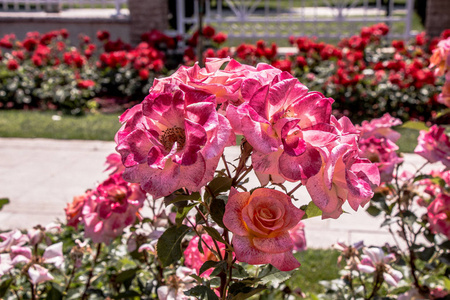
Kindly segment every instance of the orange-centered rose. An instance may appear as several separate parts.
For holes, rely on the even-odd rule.
[[[237,260],[251,264],[271,264],[281,271],[288,271],[300,266],[300,264],[295,258],[292,253],[294,245],[289,233],[289,230],[297,225],[305,213],[293,205],[289,196],[279,191],[266,188],[261,188],[257,189],[251,194],[248,192],[238,192],[232,187],[225,210],[223,221],[225,225],[233,234],[233,244]]]

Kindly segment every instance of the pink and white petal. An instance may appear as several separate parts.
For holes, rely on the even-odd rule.
[[[200,125],[207,131],[212,130],[218,126],[218,121],[216,111],[216,107],[215,103],[207,102],[202,102],[198,103],[192,104],[186,107],[186,118],[191,121]]]
[[[381,248],[377,247],[373,247],[371,248],[364,248],[363,250],[364,254],[368,256],[372,262],[377,263],[383,262],[383,260],[385,256],[384,252]]]
[[[61,266],[64,261],[63,253],[62,248],[63,244],[64,243],[60,242],[52,245],[46,248],[42,257],[45,263],[51,263],[55,265],[58,269]]]
[[[325,184],[323,177],[323,171],[321,171],[316,175],[311,177],[307,180],[305,185],[314,203],[322,212],[322,219],[329,218],[338,218],[342,213],[342,205],[345,201],[337,194],[336,188],[328,189]]]
[[[182,165],[187,166],[195,163],[199,153],[201,147],[205,145],[207,141],[207,135],[205,129],[200,125],[188,120],[185,120],[186,143],[183,149],[181,156],[181,160],[176,162]]]
[[[328,188],[330,190],[332,185],[336,167],[340,159],[342,162],[342,156],[349,150],[350,146],[346,144],[340,144],[332,149],[327,159],[328,159],[325,166],[324,171],[324,178],[325,184]],[[345,168],[341,161],[340,165],[338,166]]]
[[[230,193],[229,199],[226,205],[223,220],[224,225],[232,232],[236,235],[244,236],[248,235],[248,231],[244,222],[242,218],[242,212],[243,208],[247,205],[250,194],[249,192],[236,193],[236,191],[233,187]]]
[[[242,127],[241,129],[243,134],[246,139],[253,147],[257,151],[264,153],[268,153],[272,152],[277,151],[280,145],[280,141],[276,135],[268,122],[257,122],[247,115],[242,117],[241,122]]]
[[[213,176],[212,177],[210,173],[208,177],[205,177],[206,164],[205,160],[201,154],[197,152],[197,156],[195,164],[190,165],[181,165],[179,173],[179,185],[176,189],[183,187],[187,188],[190,191],[199,191],[202,186],[200,184],[203,179],[208,180],[212,180]]]
[[[250,238],[245,236],[233,235],[232,243],[234,248],[237,260],[241,262],[245,262],[253,265],[266,264],[271,263],[271,254],[263,252],[254,247]]]
[[[124,138],[116,148],[116,151],[120,153],[122,157],[122,161],[125,167],[129,167],[134,166],[141,163],[144,163],[147,159],[149,151],[153,145],[150,140],[149,135],[146,131],[139,129],[133,131]]]
[[[31,282],[36,285],[37,284],[51,280],[55,279],[54,278],[49,272],[49,270],[37,264],[33,264],[28,270],[29,277]]]
[[[13,264],[9,253],[4,253],[0,254],[0,277],[1,277],[8,272],[13,268]]]
[[[287,180],[291,181],[304,180],[309,178],[315,175],[319,172],[322,165],[322,161],[320,153],[318,150],[310,146],[306,148],[304,153],[299,156],[292,156],[284,152],[282,154],[279,159],[279,173]]]
[[[366,265],[359,264],[358,267],[357,265],[359,271],[366,273],[370,273],[368,274],[375,272],[376,269],[374,267]]]
[[[271,264],[279,270],[282,271],[290,271],[295,269],[301,266],[300,262],[295,258],[291,251],[286,251],[286,252],[273,255],[272,255],[270,264]]]
[[[206,160],[211,158],[222,154],[223,150],[226,146],[230,146],[235,143],[235,136],[233,132],[230,124],[227,118],[219,114],[218,115],[218,122],[219,120],[218,126],[214,131],[208,132],[208,136],[209,142],[205,145],[201,151]],[[231,145],[230,141],[233,141]]]
[[[280,148],[276,151],[267,153],[263,153],[258,151],[253,151],[251,158],[253,167],[255,171],[265,174],[275,175],[279,174],[279,167],[278,165],[280,156],[284,151]]]
[[[178,189],[180,180],[180,166],[174,163],[170,160],[168,160],[163,170],[150,168],[147,164],[143,164],[130,168],[126,168],[123,174],[124,180],[136,183],[140,183],[143,190],[151,194],[156,199],[163,196],[166,196]]]
[[[269,89],[269,85],[264,85],[254,92],[248,104],[257,115],[266,120],[270,120],[269,111],[268,113],[269,106],[267,100]]]
[[[288,232],[286,232],[276,237],[270,238],[265,238],[253,237],[253,243],[256,249],[272,254],[275,253],[280,253],[288,251],[292,251],[294,245],[290,236]]]
[[[390,274],[386,273],[383,273],[383,277],[386,283],[387,283],[392,286],[394,286],[394,287],[398,285],[398,281]]]

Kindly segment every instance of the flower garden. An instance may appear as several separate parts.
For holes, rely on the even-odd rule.
[[[423,32],[409,42],[388,40],[389,27],[384,23],[362,28],[360,34],[333,45],[305,37],[290,37],[289,42],[298,49],[295,53],[280,56],[276,45],[260,41],[231,48],[222,46],[228,37],[208,25],[202,31],[206,46],[199,65],[195,50],[199,36],[198,32],[188,39],[183,53],[176,50],[183,41],[154,31],[141,35],[142,42],[134,48],[120,40],[112,41],[107,31],[98,31],[96,41],[80,35],[78,45],[71,45],[66,29],[44,33],[31,32],[21,41],[12,34],[0,39],[0,109],[51,110],[73,115],[88,114],[93,111],[120,112],[120,128],[114,137],[117,152],[106,157],[108,178],[66,204],[66,222],[35,227],[26,231],[12,230],[0,233],[0,298],[9,299],[409,299],[450,299],[450,141],[446,129],[450,112],[450,30],[444,31],[440,38],[430,39]],[[302,265],[299,254],[307,248],[305,218],[338,219],[343,213],[345,204],[353,211],[366,210],[368,214],[383,218],[383,224],[394,236],[396,243],[374,248],[369,240],[350,245],[338,242],[332,247],[340,252],[336,262],[340,271],[337,279],[321,282],[321,293],[308,291],[288,280]],[[427,161],[413,172],[403,171],[404,156],[397,144],[404,129],[416,130],[413,152]],[[297,197],[300,189],[308,192],[311,201]],[[224,152],[231,148],[238,152],[236,160]],[[249,184],[250,175],[256,175],[258,185]],[[0,207],[8,203],[8,199],[0,199]],[[424,171],[431,164],[432,171]]]

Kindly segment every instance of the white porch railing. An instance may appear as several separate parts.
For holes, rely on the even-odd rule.
[[[411,30],[411,21],[413,10],[413,0],[218,0],[214,1],[216,5],[211,5],[212,0],[203,0],[205,4],[203,8],[204,14],[204,23],[214,26],[217,30],[226,32],[231,39],[236,38],[242,39],[251,38],[285,38],[292,35],[299,36],[314,36],[327,39],[335,39],[359,33],[360,27],[382,22],[388,24],[391,28],[390,38],[398,38],[409,39]],[[187,34],[185,25],[197,25],[200,10],[199,0],[194,0],[194,15],[190,16],[185,16],[185,0],[177,0],[177,33],[183,36]]]
[[[48,8],[55,5],[60,7],[63,9],[88,8],[86,9],[105,8],[113,8],[116,10],[116,14],[120,16],[120,9],[127,6],[127,0],[0,0],[0,11],[39,11],[48,10]]]

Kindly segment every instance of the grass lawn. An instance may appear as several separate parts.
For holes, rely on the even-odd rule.
[[[305,293],[319,294],[318,293],[326,292],[324,288],[319,282],[323,280],[330,280],[339,278],[339,270],[337,266],[337,259],[340,253],[336,250],[330,249],[309,249],[295,255],[302,265],[287,282],[291,289],[300,288]]]
[[[118,120],[118,115],[91,114],[79,117],[62,115],[64,116],[55,115],[55,112],[26,111],[14,110],[0,110],[0,137],[37,138],[68,139],[97,140],[112,141],[115,134],[121,125]]]
[[[14,110],[0,110],[0,137],[35,138],[69,139],[94,140],[113,141],[115,133],[117,132],[121,125],[118,120],[118,115],[106,114],[91,114],[79,117],[62,115],[64,116],[55,115],[55,112],[28,111]],[[412,152],[417,144],[418,130],[407,128],[399,128],[395,129],[403,135],[397,143],[401,152]]]

